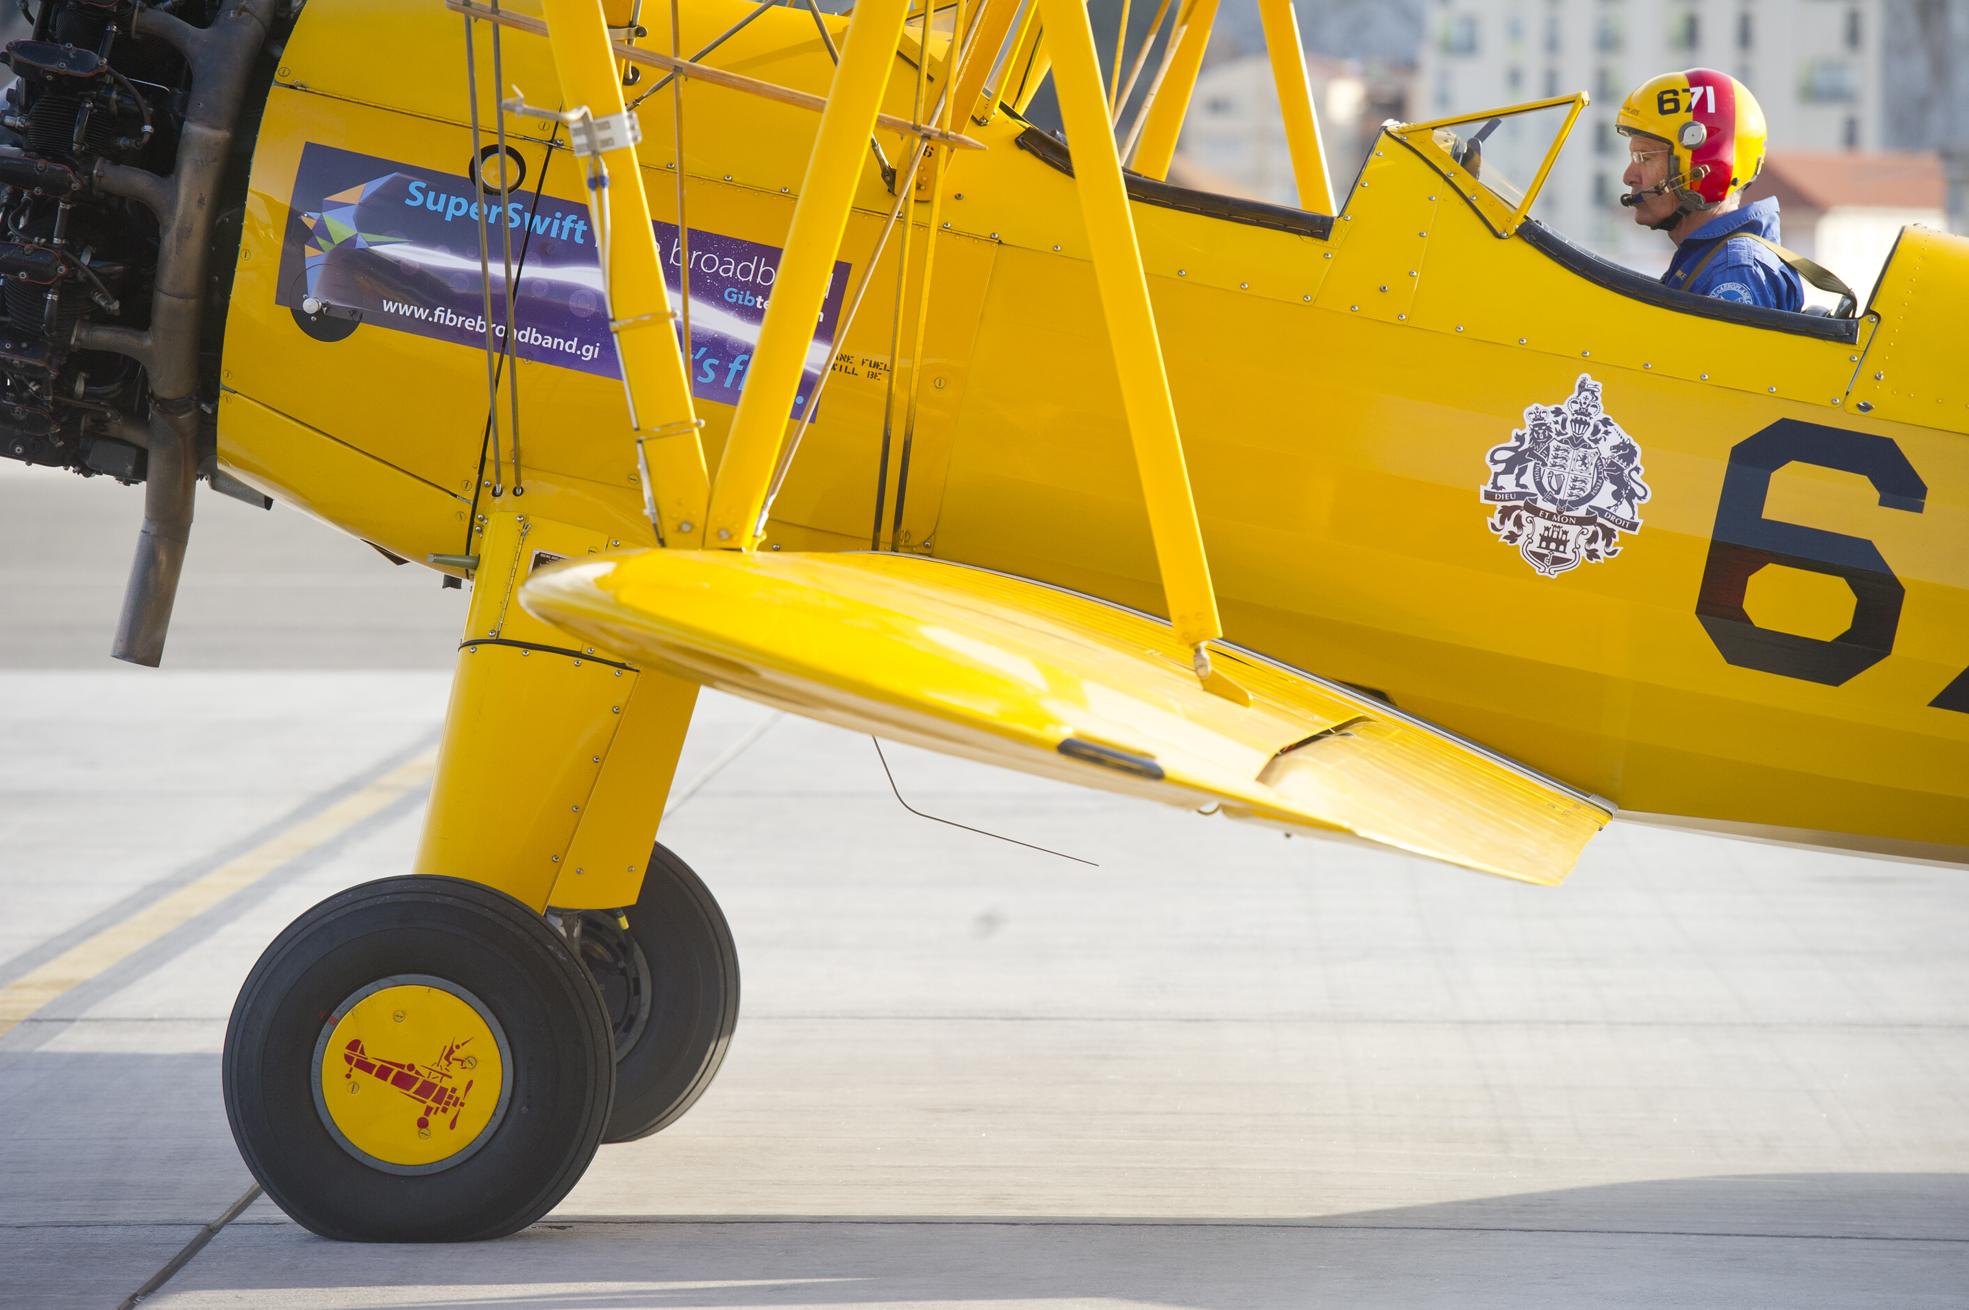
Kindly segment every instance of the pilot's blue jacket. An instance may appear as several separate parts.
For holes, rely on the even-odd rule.
[[[1767,196],[1707,222],[1679,244],[1662,281],[1668,287],[1730,301],[1798,312],[1804,303],[1800,275],[1781,262],[1769,248],[1754,240],[1726,238],[1735,233],[1749,233],[1780,244],[1779,204],[1776,198]],[[1718,244],[1713,258],[1703,261]]]

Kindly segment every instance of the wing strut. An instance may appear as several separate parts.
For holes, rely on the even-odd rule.
[[[864,0],[855,6],[787,238],[784,257],[733,421],[712,495],[708,546],[750,550],[758,539],[763,507],[787,426],[855,192],[861,164],[902,31],[908,0]]]
[[[1223,673],[1212,670],[1207,644],[1223,635],[1121,167],[1091,27],[1083,0],[1040,0],[1052,46],[1056,93],[1073,154],[1075,176],[1146,505],[1167,605],[1176,638],[1192,651],[1196,673],[1206,688],[1234,702],[1249,704],[1248,695]]]
[[[1329,216],[1336,212],[1317,119],[1312,103],[1304,53],[1292,0],[1257,0],[1284,121],[1300,209]]]
[[[659,539],[672,547],[702,544],[707,493],[706,468],[687,374],[677,336],[635,149],[640,134],[624,105],[620,72],[615,64],[601,0],[544,0],[543,8],[563,97],[587,123],[575,128],[576,152],[588,167],[591,217],[599,240],[611,332],[617,345],[651,518]]]

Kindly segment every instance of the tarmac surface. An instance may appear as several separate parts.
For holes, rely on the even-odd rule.
[[[1391,1306],[1964,1306],[1969,1290],[1969,873],[1613,825],[1562,889],[1536,889],[1370,849],[1303,840],[888,747],[902,795],[927,812],[1098,862],[1094,869],[913,817],[895,803],[868,739],[707,695],[677,777],[702,784],[665,824],[663,838],[702,874],[731,918],[744,970],[742,1018],[719,1080],[689,1116],[653,1139],[604,1149],[585,1179],[549,1219],[504,1242],[445,1247],[330,1244],[260,1200],[248,1206],[143,1304],[173,1307]],[[339,888],[409,868],[425,793],[377,787],[436,740],[464,598],[303,517],[204,497],[164,671],[134,671],[106,657],[139,510],[135,491],[0,462],[0,1025],[40,978],[74,976],[0,1037],[0,1305],[111,1310],[145,1284],[250,1187],[219,1101],[218,1057],[232,997],[259,951],[294,915]],[[761,725],[756,741],[706,780],[706,765]],[[280,834],[334,830],[310,846]]]

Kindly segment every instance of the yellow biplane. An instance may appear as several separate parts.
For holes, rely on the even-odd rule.
[[[1528,217],[1583,95],[1383,130],[1351,186],[1329,182],[1289,0],[1261,0],[1301,206],[1207,194],[1166,181],[1217,0],[1164,0],[1150,41],[1103,69],[1083,0],[860,0],[850,14],[739,0],[178,0],[43,0],[32,37],[9,46],[0,420],[12,456],[146,483],[146,517],[115,651],[140,665],[159,662],[198,483],[260,503],[277,497],[473,592],[417,868],[317,905],[272,943],[240,993],[225,1047],[226,1108],[248,1166],[296,1220],[332,1238],[441,1241],[512,1233],[563,1198],[602,1143],[650,1134],[685,1113],[715,1074],[737,1016],[738,970],[722,915],[698,877],[652,838],[701,685],[896,740],[1116,792],[1400,849],[1531,882],[1557,883],[1612,815],[1939,861],[1969,856],[1969,387],[1950,365],[1969,279],[1969,243],[1909,227],[1857,316],[1782,313],[1688,296],[1601,260]],[[1050,81],[1065,139],[1021,116]]]

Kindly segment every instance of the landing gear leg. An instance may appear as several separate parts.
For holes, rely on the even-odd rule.
[[[702,883],[659,846],[654,871],[645,863],[696,700],[696,685],[614,660],[523,612],[516,591],[535,566],[596,551],[608,541],[586,528],[495,510],[477,540],[480,564],[415,873],[332,896],[285,930],[256,965],[234,1009],[223,1068],[228,1116],[245,1161],[274,1201],[310,1230],[341,1240],[470,1241],[510,1234],[544,1214],[574,1186],[605,1136],[618,1141],[655,1131],[688,1109],[715,1074],[736,1018],[738,983],[729,930]],[[620,1123],[611,1119],[619,1035],[630,1098]],[[595,978],[620,992],[614,1026]],[[592,926],[597,973],[575,951]]]

